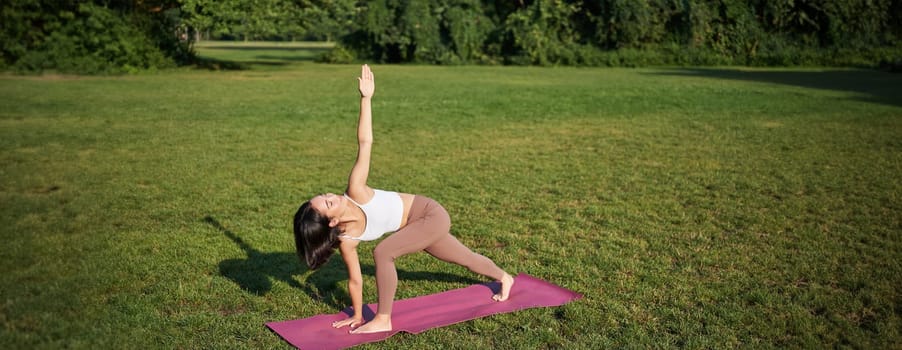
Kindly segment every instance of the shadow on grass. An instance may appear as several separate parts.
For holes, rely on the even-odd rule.
[[[217,71],[222,70],[246,70],[250,69],[250,64],[241,62],[229,61],[201,57],[197,57],[194,64],[197,68]]]
[[[269,60],[269,62],[277,62],[282,65],[288,64],[290,62],[303,62],[307,61],[311,62],[316,60],[319,56],[318,55],[310,56],[287,56],[265,55],[258,55],[254,57],[260,60]],[[285,61],[283,62],[278,62],[279,61]],[[258,62],[264,62],[260,61]]]
[[[272,280],[278,280],[303,291],[312,299],[324,302],[338,309],[344,309],[349,303],[347,293],[341,287],[347,279],[346,268],[339,257],[333,257],[323,266],[316,270],[304,282],[300,282],[295,277],[309,270],[299,262],[298,256],[293,252],[263,252],[253,247],[236,234],[222,226],[214,217],[206,216],[203,221],[221,232],[229,239],[239,246],[248,256],[243,259],[226,259],[219,263],[220,274],[234,282],[245,291],[262,296],[272,289]],[[451,274],[415,271],[407,271],[398,269],[399,280],[422,280],[471,284],[483,283],[483,281]],[[375,275],[375,266],[368,264],[361,264],[362,274]]]
[[[879,103],[894,106],[902,106],[902,96],[899,91],[902,87],[902,75],[870,70],[839,70],[817,71],[793,71],[753,70],[702,68],[685,68],[649,74],[680,76],[698,76],[712,78],[761,82],[854,93],[859,94],[856,100]]]
[[[266,60],[255,61],[234,61],[224,60],[202,57],[198,57],[194,63],[196,68],[217,71],[224,70],[228,71],[233,70],[239,71],[244,70],[251,70],[253,65],[266,66],[271,66],[276,67],[281,66],[285,66],[292,63],[289,61],[302,61],[307,59],[274,58],[274,60],[264,61]],[[265,59],[267,58],[257,57],[261,59]],[[275,59],[281,60],[277,62]]]
[[[202,69],[215,70],[247,70],[252,68],[252,66],[270,66],[272,67],[283,66],[299,62],[311,62],[315,61],[325,53],[332,49],[329,47],[301,47],[274,45],[264,45],[254,44],[246,46],[233,44],[231,45],[219,45],[203,46],[203,51],[208,49],[237,52],[260,52],[251,59],[230,59],[228,60],[206,56],[197,56],[195,66]]]
[[[311,52],[315,54],[319,53],[320,54],[331,50],[331,47],[298,47],[274,45],[254,45],[250,46],[232,45],[210,45],[201,47],[204,49],[229,50],[230,51],[275,51],[298,52]]]

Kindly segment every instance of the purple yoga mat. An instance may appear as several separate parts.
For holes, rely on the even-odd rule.
[[[582,295],[526,274],[517,275],[508,300],[504,302],[494,302],[491,297],[500,290],[499,282],[476,285],[435,294],[394,301],[392,319],[393,330],[389,332],[366,334],[349,334],[349,327],[338,329],[331,327],[332,322],[344,319],[353,314],[350,307],[341,313],[329,315],[319,315],[302,319],[267,323],[266,326],[278,334],[289,343],[301,349],[341,349],[361,344],[384,340],[400,331],[416,334],[431,328],[446,326],[494,314],[507,313],[529,308],[539,307],[558,306],[582,297]],[[377,304],[364,305],[364,317],[367,321],[373,318]]]

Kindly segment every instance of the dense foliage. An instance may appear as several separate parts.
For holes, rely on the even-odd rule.
[[[180,0],[186,22],[192,27],[195,41],[203,38],[233,40],[299,40],[332,41],[348,32],[357,11],[357,2],[353,0]]]
[[[739,64],[762,65],[824,64],[836,65],[867,64],[898,59],[902,27],[902,2],[887,0],[816,1],[812,0],[608,0],[601,1],[557,0],[518,1],[438,0],[426,2],[393,0],[376,0],[362,6],[355,30],[343,42],[365,57],[391,62],[434,62],[439,63],[497,61],[516,64],[575,64],[598,65],[687,64]]]
[[[636,66],[653,64],[822,65],[874,66],[883,62],[899,62],[902,52],[902,0],[590,0],[372,0],[97,0],[89,1],[11,0],[2,6],[1,66],[30,71],[49,69],[77,72],[116,72],[162,67],[191,61],[191,42],[209,39],[242,40],[319,40],[340,42],[336,50],[323,56],[323,62],[348,62],[355,58],[373,61],[454,64],[470,63],[503,64]]]
[[[53,69],[63,72],[92,73],[119,73],[173,66],[190,58],[188,42],[180,39],[178,33],[180,19],[177,3],[173,1],[94,1],[11,0],[2,6],[2,37],[0,37],[0,65],[22,71],[41,71],[45,69]]]

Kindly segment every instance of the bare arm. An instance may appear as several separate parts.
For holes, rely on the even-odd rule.
[[[374,76],[368,65],[361,66],[361,75],[358,79],[359,83],[359,89],[361,96],[357,133],[358,145],[358,151],[357,158],[349,176],[347,192],[349,196],[359,202],[368,202],[373,195],[372,189],[367,186],[373,140],[371,100],[375,89]]]
[[[338,328],[346,326],[354,328],[363,324],[363,312],[362,314],[363,301],[362,292],[363,288],[362,273],[356,248],[360,242],[348,239],[343,239],[340,246],[340,250],[342,258],[346,264],[349,276],[348,283],[348,287],[354,313],[352,316],[344,320],[333,323],[333,327]]]

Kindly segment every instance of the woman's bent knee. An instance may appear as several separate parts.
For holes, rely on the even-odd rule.
[[[376,262],[393,262],[396,258],[395,254],[391,250],[386,248],[382,246],[377,246],[373,252],[373,257]]]

